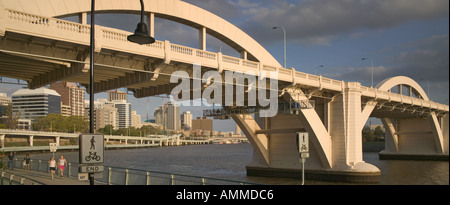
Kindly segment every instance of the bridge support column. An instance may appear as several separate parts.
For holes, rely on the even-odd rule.
[[[206,29],[205,27],[201,27],[199,30],[199,49],[201,49],[205,51],[206,51]]]
[[[5,139],[5,135],[3,134],[4,135],[0,135],[0,147],[3,148],[4,146]]]
[[[55,137],[55,143],[57,143],[57,146],[60,146],[60,136],[56,136],[58,137]]]
[[[247,175],[258,176],[271,176],[295,178],[301,178],[301,165],[299,156],[296,146],[296,132],[309,132],[310,156],[306,161],[305,170],[307,178],[317,180],[369,183],[368,182],[379,182],[380,170],[376,167],[363,161],[362,154],[362,131],[363,125],[360,121],[366,119],[366,113],[362,112],[361,95],[359,89],[360,83],[345,83],[342,92],[334,96],[331,102],[324,99],[317,99],[315,108],[302,109],[296,114],[279,114],[274,117],[257,119],[259,125],[253,134],[265,134],[266,145],[258,147],[255,142],[252,143],[254,150],[267,155],[267,165],[256,165],[252,164],[247,166]],[[308,99],[301,89],[293,87],[294,89],[286,90],[292,100],[299,102]],[[255,139],[249,131],[247,122],[234,116],[233,118],[244,132],[249,140]]]
[[[423,118],[386,119],[382,119],[383,124],[386,129],[386,141],[385,150],[381,151],[379,155],[380,159],[404,159],[427,160],[448,160],[448,113],[439,119],[433,111],[428,118]]]
[[[27,141],[29,141],[29,145],[32,146],[33,146],[33,140],[34,136],[29,136],[29,140]]]

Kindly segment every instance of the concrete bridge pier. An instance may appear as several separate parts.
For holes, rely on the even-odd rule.
[[[1,135],[0,136],[0,147],[4,147],[5,141],[5,135],[3,134]]]
[[[427,118],[413,118],[397,119],[383,118],[382,122],[386,130],[386,139],[385,150],[379,153],[380,159],[404,159],[427,160],[448,160],[449,152],[449,115],[447,113],[439,118],[433,111]]]
[[[30,135],[28,141],[29,144],[32,148],[33,144],[34,136],[32,135]]]
[[[247,137],[255,150],[254,158],[251,164],[247,166],[247,174],[254,176],[271,176],[297,178],[301,178],[301,165],[296,143],[296,132],[305,131],[309,133],[310,155],[305,164],[306,178],[316,180],[351,182],[378,182],[381,172],[377,167],[363,161],[362,154],[362,129],[368,117],[361,109],[361,94],[358,90],[359,83],[346,83],[342,92],[334,96],[331,101],[327,99],[317,99],[315,109],[301,109],[298,114],[279,114],[271,118],[259,118],[256,113],[256,120],[250,115],[234,115],[233,118]],[[309,100],[300,88],[288,89],[285,95],[296,101]]]

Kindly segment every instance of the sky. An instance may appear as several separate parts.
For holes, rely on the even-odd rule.
[[[283,30],[272,30],[273,26],[283,26],[287,34],[287,67],[292,67],[299,71],[313,74],[316,73],[332,79],[359,82],[364,86],[371,86],[371,60],[373,63],[374,77],[374,85],[387,78],[400,75],[410,77],[418,82],[429,95],[431,100],[449,105],[449,0],[443,0],[249,0],[184,0],[187,2],[207,10],[232,23],[255,39],[283,65]],[[198,48],[198,30],[163,19],[155,18],[155,39],[160,40],[168,40],[174,43]],[[133,32],[139,19],[137,15],[122,14],[118,15],[100,14],[96,16],[96,23],[105,26],[113,27]],[[163,99],[156,97],[137,99],[130,95],[128,100],[145,121],[147,113],[147,99],[149,103],[149,118],[153,118],[153,109],[161,104]],[[213,37],[207,36],[207,50],[233,56],[239,57],[239,53]],[[220,131],[234,131],[234,123],[230,120],[214,120],[214,129]],[[0,92],[5,92],[9,95],[22,87],[0,83]],[[202,107],[182,107],[180,111],[190,110],[194,117],[201,116]],[[96,94],[96,98],[107,98],[106,93]],[[17,82],[17,80],[4,78],[3,81]]]

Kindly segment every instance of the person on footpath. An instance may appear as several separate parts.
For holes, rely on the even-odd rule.
[[[56,161],[53,156],[52,156],[49,162],[48,161],[49,165],[49,168],[51,172],[51,179],[54,179],[54,175],[56,170]]]
[[[10,153],[8,156],[8,169],[14,169],[14,154],[15,153],[11,152]]]
[[[24,159],[24,170],[30,171],[28,170],[30,170],[31,160],[30,156],[28,153]]]
[[[60,178],[64,178],[63,174],[65,167],[67,163],[66,159],[64,159],[63,155],[61,155],[59,160],[58,162],[58,166],[60,170]]]

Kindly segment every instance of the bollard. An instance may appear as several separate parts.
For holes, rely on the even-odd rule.
[[[106,184],[111,185],[112,185],[111,180],[112,169],[110,166],[108,169],[108,183]]]
[[[202,185],[206,185],[206,179],[204,178],[202,178]]]
[[[9,185],[12,185],[12,183],[14,175],[12,174],[10,174],[9,183]]]
[[[68,163],[68,176],[70,179],[71,175],[71,163]]]
[[[150,174],[147,170],[146,175],[146,185],[150,185]]]
[[[125,172],[125,185],[128,185],[128,169],[126,169]]]
[[[172,173],[171,175],[171,185],[175,185],[175,180],[174,182],[175,178],[175,177]]]

